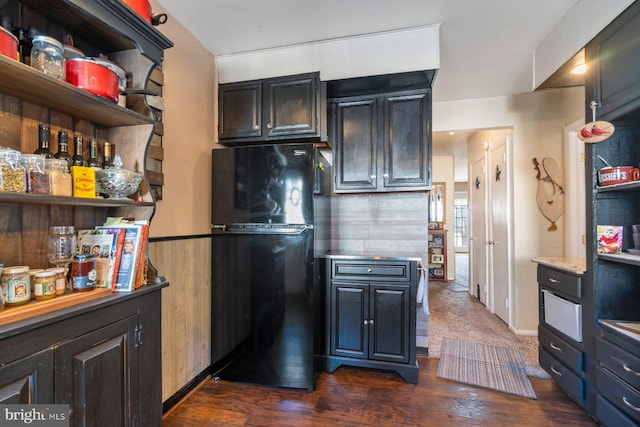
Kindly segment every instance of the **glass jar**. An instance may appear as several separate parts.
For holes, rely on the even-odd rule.
[[[66,290],[66,282],[65,267],[54,267],[46,270],[47,271],[51,271],[55,273],[56,291],[56,297],[64,294]]]
[[[95,289],[97,276],[96,267],[95,256],[88,254],[77,254],[79,255],[74,255],[71,267],[71,278],[73,291],[87,291]]]
[[[21,155],[19,151],[6,147],[0,147],[0,192],[8,192],[21,193],[26,191],[25,169],[20,162]]]
[[[21,163],[25,169],[26,193],[49,195],[50,193],[50,180],[49,175],[45,168],[45,159],[43,156],[35,154],[21,154]]]
[[[44,271],[44,269],[31,269],[29,270],[30,282],[30,299],[35,299],[34,284],[35,286],[35,275],[40,272]]]
[[[66,161],[62,159],[45,159],[45,170],[48,172],[50,181],[50,194],[57,196],[65,196],[72,197],[72,181],[71,174],[69,173]]]
[[[65,80],[65,68],[64,49],[62,43],[55,39],[44,35],[36,35],[33,39],[33,46],[30,53],[32,67],[41,71],[45,74],[57,79]]]
[[[30,289],[29,266],[14,266],[4,268],[0,281],[6,307],[17,306],[28,303],[30,299]]]
[[[44,270],[35,274],[34,291],[36,300],[48,300],[54,298],[56,295],[56,272]]]

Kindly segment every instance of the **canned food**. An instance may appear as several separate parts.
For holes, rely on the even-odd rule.
[[[30,289],[29,266],[14,266],[4,268],[0,282],[5,302],[5,306],[17,306],[28,303],[30,299]]]
[[[56,295],[56,273],[52,271],[45,271],[47,270],[36,273],[35,276],[34,291],[36,300],[46,300],[54,298]]]
[[[86,291],[95,289],[97,276],[96,267],[95,256],[87,254],[74,255],[71,270],[72,287],[73,291]]]

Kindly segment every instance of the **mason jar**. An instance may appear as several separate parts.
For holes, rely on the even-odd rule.
[[[45,157],[37,154],[21,154],[21,163],[25,170],[26,193],[49,195],[50,193],[50,181],[49,174],[46,170],[45,165]]]
[[[45,159],[45,170],[48,172],[50,181],[50,194],[57,196],[65,196],[72,197],[72,177],[68,170],[66,160],[62,159],[57,159]]]
[[[0,147],[0,192],[6,192],[23,193],[26,189],[25,170],[20,162],[21,154],[19,151],[6,147]]]
[[[62,43],[55,39],[44,35],[37,35],[33,38],[31,54],[31,66],[47,75],[57,79],[65,80],[65,66],[64,49]]]
[[[0,284],[4,297],[5,306],[9,307],[22,305],[28,303],[30,300],[30,287],[29,266],[14,266],[12,267],[5,267],[0,280]]]

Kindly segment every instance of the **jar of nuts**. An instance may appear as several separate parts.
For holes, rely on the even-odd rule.
[[[19,151],[6,147],[0,147],[0,192],[25,192],[26,188],[25,170],[20,161],[21,155]]]
[[[37,154],[21,154],[21,163],[25,169],[26,183],[26,192],[28,193],[50,195],[50,181],[49,174],[45,168],[45,157]]]

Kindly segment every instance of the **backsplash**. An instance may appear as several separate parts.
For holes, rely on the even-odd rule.
[[[316,206],[318,218],[330,218],[331,228],[331,236],[326,236],[316,241],[317,250],[350,250],[413,251],[423,253],[427,252],[428,214],[428,192],[397,192],[395,193],[357,194],[334,195]]]

